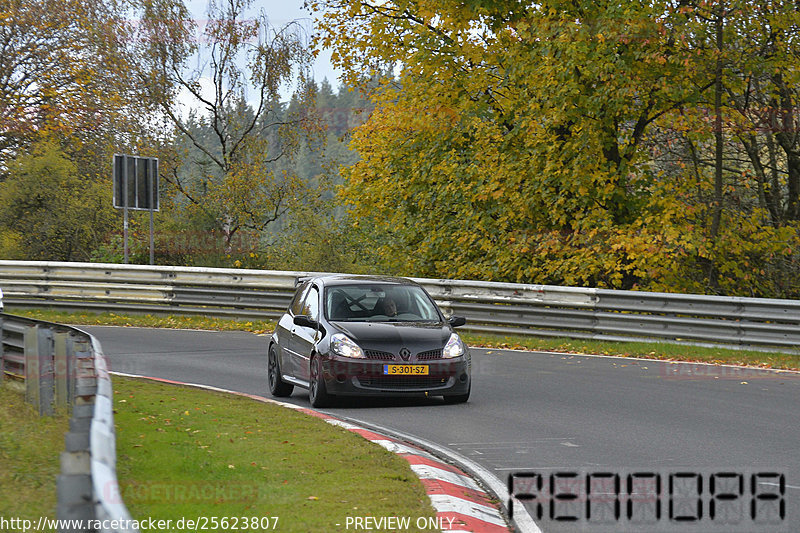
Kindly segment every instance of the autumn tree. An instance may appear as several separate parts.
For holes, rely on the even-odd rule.
[[[744,78],[732,59],[752,38],[734,25],[723,25],[722,47],[707,38],[715,35],[713,2],[536,2],[312,1],[321,28],[320,45],[334,47],[334,58],[354,83],[370,72],[392,72],[396,74],[371,95],[377,107],[370,120],[353,135],[361,160],[347,169],[347,197],[362,224],[379,225],[391,238],[383,252],[398,269],[410,269],[416,274],[626,288],[654,288],[659,290],[725,291],[731,293],[752,288],[741,281],[742,265],[786,247],[787,234],[775,234],[779,248],[731,247],[732,238],[745,234],[754,242],[763,238],[760,222],[743,225],[751,211],[730,209],[730,165],[735,149],[730,121],[726,119],[724,136],[714,135],[714,105],[716,87],[720,110],[730,116],[731,96],[727,93]],[[700,256],[725,283],[709,283]],[[712,138],[722,140],[722,176],[713,167],[720,160]],[[694,165],[697,160],[708,161],[709,148],[717,152],[711,167]],[[686,150],[671,150],[660,142],[674,142]],[[794,72],[796,63],[781,61],[784,68]],[[794,31],[786,19],[781,24],[786,31]],[[744,269],[754,275],[759,267]]]
[[[196,29],[183,4],[169,0],[153,0],[145,12],[142,27],[151,68],[144,69],[144,74],[155,73],[154,79],[143,76],[142,83],[149,88],[151,98],[158,100],[160,95],[166,95],[159,103],[162,111],[191,146],[189,162],[165,177],[189,208],[211,221],[229,246],[238,231],[249,230],[259,232],[285,214],[291,203],[304,197],[304,187],[289,163],[305,135],[315,132],[316,124],[307,110],[312,96],[306,75],[310,58],[300,24],[291,23],[279,28],[272,26],[263,10],[250,15],[251,0],[214,0],[208,6],[208,19],[196,40],[189,41],[183,37]],[[296,97],[303,102],[292,114],[281,101],[282,93],[294,87]],[[188,97],[190,111],[173,98],[178,92]],[[189,64],[193,57],[199,58],[196,67]]]
[[[657,164],[667,162],[666,170],[676,184],[682,183],[685,221],[683,232],[692,236],[680,260],[682,266],[671,279],[662,280],[696,292],[793,297],[798,295],[797,275],[800,270],[800,257],[797,253],[800,226],[796,210],[800,197],[796,153],[800,111],[797,107],[799,49],[796,44],[800,16],[795,5],[787,2],[754,3],[730,0],[716,3],[684,2],[680,13],[692,27],[693,46],[700,72],[716,84],[695,107],[683,109],[659,130],[659,145],[652,145],[652,155]]]
[[[169,133],[139,80],[149,67],[140,53],[137,19],[147,0],[104,1],[0,0],[0,183],[0,193],[5,200],[2,206],[4,256],[25,259],[89,259],[93,250],[113,230],[111,203],[111,159],[114,152],[161,154]],[[147,77],[156,79],[152,71]]]
[[[636,270],[627,251],[632,245],[626,231],[642,218],[653,176],[645,169],[635,170],[646,130],[655,120],[693,97],[693,92],[669,82],[670,72],[678,71],[679,57],[665,57],[662,47],[674,45],[679,29],[669,30],[656,6],[645,9],[639,4],[548,2],[532,5],[505,2],[480,4],[473,8],[449,4],[418,2],[383,3],[349,2],[326,6],[323,44],[337,46],[338,57],[351,76],[371,68],[398,72],[396,83],[387,83],[373,95],[380,108],[356,135],[356,146],[363,159],[350,170],[351,196],[364,218],[373,212],[397,238],[401,250],[410,250],[420,273],[461,277],[498,277],[515,280],[544,279],[557,283],[631,286],[628,276]]]
[[[70,142],[65,148],[80,157],[80,164],[92,166],[96,176],[107,174],[111,154],[122,146],[140,143],[158,127],[152,116],[152,108],[139,90],[140,85],[130,77],[139,59],[134,52],[133,20],[142,7],[138,1],[118,2],[67,0],[1,0],[0,5],[0,143],[0,166],[38,138],[51,132]]]
[[[114,227],[114,211],[108,200],[110,195],[110,182],[102,182],[80,174],[77,166],[67,156],[55,140],[45,139],[35,143],[28,153],[21,154],[9,162],[9,176],[0,188],[0,244],[0,256],[11,259],[74,261],[87,260],[91,252]]]

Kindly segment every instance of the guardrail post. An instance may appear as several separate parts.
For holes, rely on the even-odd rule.
[[[0,385],[1,387],[5,377],[4,343],[3,341],[5,337],[4,321],[2,316],[0,316]]]
[[[85,521],[95,519],[93,488],[91,470],[90,431],[94,407],[93,402],[74,406],[70,423],[70,430],[65,436],[65,450],[61,455],[61,473],[57,478],[57,518],[63,521],[80,520]],[[83,530],[63,528],[63,522],[61,532],[85,531]]]
[[[26,402],[34,406],[37,410],[41,412],[40,396],[40,374],[38,346],[38,326],[28,326],[24,331],[25,382],[26,389],[25,398]]]
[[[67,373],[67,394],[73,406],[69,432],[65,436],[65,450],[61,456],[61,474],[57,479],[57,493],[58,497],[57,518],[61,520],[92,520],[96,518],[91,467],[91,455],[90,434],[92,421],[94,414],[96,385],[93,358],[90,342],[71,336],[65,339],[65,350],[68,354]],[[80,531],[72,529],[61,529],[58,533],[70,533]]]
[[[71,363],[72,357],[72,344],[69,332],[57,332],[54,336],[55,403],[58,408],[66,408],[70,405],[71,399],[69,392],[70,390],[70,381],[73,376]]]
[[[25,371],[26,393],[26,401],[36,407],[40,416],[53,414],[54,375],[53,362],[53,332],[48,328],[36,325],[25,328],[24,337]]]
[[[88,403],[94,404],[94,396],[97,390],[97,383],[91,346],[88,342],[80,341],[76,341],[73,348],[75,356],[73,360],[75,378],[73,381],[75,388],[73,393],[75,400],[75,406],[84,405]]]
[[[77,368],[76,359],[76,353],[75,346],[78,339],[72,334],[68,337],[67,360],[67,367],[68,371],[67,380],[67,397],[69,406],[74,406],[75,402],[76,380],[76,366]]]
[[[39,327],[37,336],[38,344],[39,366],[39,384],[40,388],[39,397],[40,404],[39,409],[39,415],[54,415],[54,358],[53,331],[48,327]]]

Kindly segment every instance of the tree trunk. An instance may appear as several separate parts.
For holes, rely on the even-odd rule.
[[[723,142],[722,119],[722,97],[723,85],[722,81],[723,69],[722,57],[723,47],[723,6],[719,5],[715,24],[717,56],[715,70],[714,109],[715,116],[714,123],[715,145],[715,165],[713,211],[711,234],[712,238],[716,238],[719,232],[721,221],[723,193]]]

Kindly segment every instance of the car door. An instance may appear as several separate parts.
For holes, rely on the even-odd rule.
[[[277,344],[278,348],[277,353],[279,359],[279,363],[282,375],[296,377],[294,366],[295,357],[292,356],[292,340],[293,332],[296,327],[293,322],[294,316],[302,313],[303,304],[311,284],[308,282],[302,284],[298,287],[286,313],[283,314],[278,323],[276,330]]]
[[[293,328],[290,345],[290,350],[293,361],[292,367],[294,376],[306,382],[310,381],[310,372],[309,365],[310,357],[316,343],[319,329],[293,324]],[[307,316],[315,321],[319,321],[320,317],[320,294],[318,288],[312,285],[309,289],[299,314]]]

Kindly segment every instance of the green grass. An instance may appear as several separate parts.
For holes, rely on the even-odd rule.
[[[465,330],[460,334],[470,346],[545,351],[553,351],[580,354],[614,355],[625,357],[637,357],[662,360],[685,361],[740,365],[791,370],[800,370],[800,354],[714,348],[662,343],[590,341],[562,338],[542,338],[527,336],[503,336],[471,333]],[[272,332],[275,322],[265,321],[244,321],[188,316],[123,315],[112,313],[70,313],[58,311],[30,309],[9,311],[15,314],[54,322],[74,324],[95,324],[129,326],[206,329],[215,330],[240,330],[258,333]]]
[[[119,493],[135,520],[172,520],[170,531],[179,531],[178,520],[185,518],[209,520],[207,524],[211,531],[245,527],[243,519],[268,519],[249,530],[276,529],[286,532],[323,532],[344,530],[347,517],[386,516],[410,517],[412,526],[418,518],[436,517],[423,487],[404,459],[346,430],[288,408],[231,395],[146,381],[113,377]],[[7,386],[0,387],[0,517],[36,520],[41,516],[55,518],[56,500],[55,482],[60,468],[59,457],[64,448],[64,435],[68,430],[68,414],[42,418],[24,400],[24,394]],[[229,517],[228,526],[212,527],[211,517]],[[116,492],[106,491],[113,498]]]
[[[663,343],[629,342],[615,342],[558,338],[543,338],[523,336],[495,336],[483,334],[479,335],[465,332],[461,335],[469,345],[494,348],[561,352],[579,354],[610,355],[624,357],[636,357],[660,360],[702,362],[716,364],[744,365],[765,368],[800,370],[800,354],[792,354],[694,346]]]
[[[434,512],[422,485],[405,460],[351,432],[290,409],[237,396],[114,376],[114,403],[117,431],[118,471],[122,497],[134,519],[167,519],[225,517],[241,517],[277,517],[279,532],[323,532],[345,530],[346,517],[409,516],[413,524],[418,517],[435,517]]]
[[[165,316],[148,314],[138,315],[128,315],[110,312],[97,313],[93,312],[73,312],[41,308],[29,309],[8,308],[5,312],[16,315],[56,323],[74,325],[101,325],[191,329],[218,330],[233,330],[250,331],[256,333],[271,332],[274,328],[275,322],[266,320],[243,320],[227,319],[193,315],[169,315]]]
[[[53,417],[39,417],[37,412],[31,405],[24,403],[24,393],[12,388],[5,382],[0,388],[0,517],[27,519],[35,522],[41,517],[55,518],[56,502],[56,478],[60,471],[60,454],[64,449],[64,435],[68,430],[68,415],[62,412]]]

